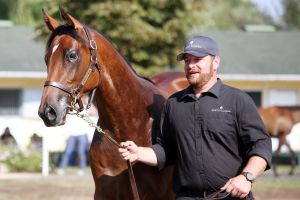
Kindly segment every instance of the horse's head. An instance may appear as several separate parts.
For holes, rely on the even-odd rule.
[[[52,32],[47,44],[45,56],[45,60],[47,67],[47,79],[44,86],[44,89],[38,113],[43,120],[46,126],[55,126],[64,124],[66,115],[70,110],[71,104],[75,104],[85,92],[92,90],[98,86],[99,76],[99,64],[97,60],[96,51],[97,46],[89,29],[63,10],[59,9],[64,22],[62,25],[57,21],[49,16],[43,10],[43,17],[47,26]]]

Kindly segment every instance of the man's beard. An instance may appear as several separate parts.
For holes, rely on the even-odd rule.
[[[194,88],[200,88],[202,87],[209,82],[209,81],[213,76],[213,66],[211,63],[210,68],[210,69],[208,73],[202,73],[200,72],[197,77],[190,77],[186,75],[188,81],[190,85]]]

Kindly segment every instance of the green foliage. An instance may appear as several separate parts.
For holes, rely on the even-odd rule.
[[[284,2],[283,0],[285,7],[286,11],[284,15],[284,18],[287,25],[287,28],[292,29],[299,29],[300,27],[300,1],[298,0],[285,0]]]
[[[9,16],[10,6],[7,2],[7,0],[0,0],[0,19],[7,19],[5,20],[9,19]]]
[[[190,31],[195,29],[197,25],[194,13],[198,11],[193,8],[197,1],[187,0],[133,0],[115,1],[111,0],[101,1],[85,1],[55,0],[53,1],[48,1],[49,14],[55,17],[58,15],[58,4],[62,5],[69,13],[82,22],[97,30],[111,40],[134,67],[148,69],[158,67],[156,66],[171,68],[176,65],[176,56],[181,49],[184,42]]]
[[[12,1],[4,0],[0,0],[0,19],[7,19],[11,20],[15,24],[21,25],[20,24],[24,25],[33,26],[37,24],[37,21],[41,19],[40,16],[40,12],[43,5],[43,0],[16,0]]]
[[[206,0],[204,9],[198,13],[198,18],[204,19],[202,24],[199,28],[202,30],[233,30],[233,29],[237,30],[242,28],[248,24],[259,24],[270,23],[266,17],[261,13],[257,9],[250,1],[232,0],[226,1],[220,0],[216,0],[212,1]]]
[[[37,151],[31,150],[27,152],[24,152],[15,147],[14,147],[5,146],[0,149],[0,154],[2,155],[0,161],[0,163],[4,164],[10,172],[40,172],[42,167],[42,157],[41,152]]]

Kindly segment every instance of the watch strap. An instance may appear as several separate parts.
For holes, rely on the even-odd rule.
[[[250,172],[242,172],[241,175],[243,175],[246,179],[248,181],[252,183],[253,183],[254,179],[254,177],[252,173]]]

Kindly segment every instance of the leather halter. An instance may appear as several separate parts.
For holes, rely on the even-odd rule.
[[[73,99],[74,103],[78,103],[80,111],[81,110],[83,110],[83,105],[80,96],[79,96],[81,91],[89,77],[91,73],[94,69],[96,67],[100,73],[100,64],[97,59],[96,50],[97,52],[97,46],[96,42],[92,38],[91,34],[88,28],[84,25],[83,24],[83,28],[86,34],[88,40],[91,57],[90,55],[90,64],[85,74],[77,87],[75,88],[68,87],[63,84],[59,82],[51,81],[46,81],[44,85],[44,87],[51,86],[59,89],[69,94],[70,94]],[[88,102],[87,108],[89,108],[91,104],[96,88],[94,88]]]

